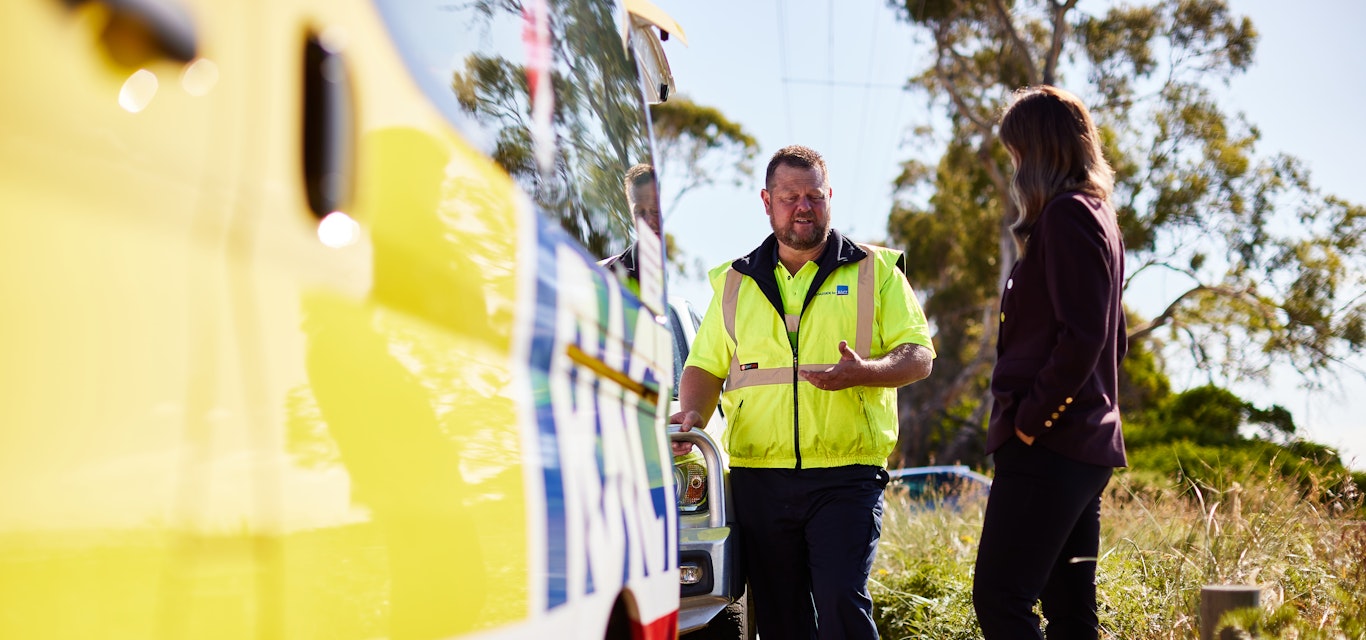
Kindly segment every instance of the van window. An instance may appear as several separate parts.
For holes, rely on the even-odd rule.
[[[425,91],[467,137],[504,168],[548,215],[601,259],[625,248],[635,225],[624,188],[624,175],[633,164],[652,163],[652,145],[639,73],[632,53],[623,44],[621,25],[626,24],[621,3],[598,0],[555,0],[512,3],[490,0],[458,2],[412,2],[408,0],[377,0],[378,6],[411,72]],[[552,104],[539,121],[528,77],[541,73],[542,66],[548,66]],[[537,30],[537,7],[549,7],[545,31]]]
[[[670,326],[673,337],[674,367],[674,386],[672,392],[673,399],[678,399],[682,373],[687,358],[690,352],[690,346],[687,341],[682,322],[676,306],[670,305],[668,311]]]

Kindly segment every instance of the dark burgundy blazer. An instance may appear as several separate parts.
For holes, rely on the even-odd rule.
[[[1014,437],[1015,428],[1035,438],[1034,446],[1043,446],[1071,459],[1102,466],[1127,466],[1117,400],[1119,363],[1127,351],[1126,322],[1121,302],[1124,273],[1124,250],[1114,211],[1107,202],[1081,193],[1068,193],[1055,197],[1044,208],[1002,294],[996,364],[990,385],[994,399],[985,449],[990,454]]]

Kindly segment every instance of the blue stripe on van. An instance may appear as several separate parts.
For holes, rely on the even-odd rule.
[[[556,317],[556,233],[539,214],[536,219],[539,248],[537,252],[538,267],[535,271],[537,280],[530,367],[544,481],[546,513],[546,586],[547,608],[554,608],[568,601],[566,504],[558,441],[548,378],[553,355]]]

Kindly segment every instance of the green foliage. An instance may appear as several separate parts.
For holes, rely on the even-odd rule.
[[[451,78],[450,87],[461,108],[493,133],[492,158],[512,176],[541,208],[556,218],[562,227],[598,257],[611,254],[610,248],[624,246],[632,227],[621,178],[631,165],[650,159],[649,138],[634,62],[624,52],[610,5],[553,0],[549,3],[552,67],[549,73],[553,96],[551,123],[555,155],[549,168],[540,167],[536,159],[531,99],[525,70],[520,64],[504,57],[471,53]],[[474,26],[486,28],[497,20],[521,25],[522,9],[518,3],[478,0],[451,9],[467,13]]]
[[[1241,440],[1239,429],[1246,420],[1249,405],[1229,390],[1211,385],[1206,385],[1177,394],[1165,407],[1167,433],[1162,434],[1162,440],[1169,441],[1185,440],[1197,445],[1216,446],[1233,444]]]
[[[1154,350],[1147,343],[1142,342],[1132,345],[1121,364],[1118,395],[1119,403],[1123,410],[1123,416],[1126,445],[1133,446],[1135,436],[1141,441],[1143,432],[1154,432],[1162,428],[1164,417],[1160,414],[1172,395],[1170,381],[1163,370]]]
[[[917,206],[909,196],[915,185],[902,182],[888,227],[901,230],[893,235],[905,250],[908,279],[927,300],[925,310],[935,328],[936,363],[934,375],[901,391],[904,416],[918,416],[914,424],[903,424],[902,453],[905,464],[981,461],[978,444],[987,406],[984,401],[995,324],[984,319],[982,302],[998,294],[1000,259],[995,251],[981,251],[982,246],[995,246],[1001,238],[1001,221],[993,216],[999,195],[972,148],[959,142],[951,142],[935,174],[937,187],[927,207]],[[926,166],[910,161],[903,166],[902,177],[928,177]],[[970,411],[956,414],[951,409],[965,407]]]
[[[740,124],[730,119],[716,108],[696,103],[686,96],[680,94],[671,97],[665,102],[651,105],[650,111],[656,147],[655,164],[665,191],[660,195],[668,201],[661,202],[663,214],[667,220],[676,210],[684,195],[696,189],[707,187],[727,178],[737,186],[754,176],[754,160],[759,150],[758,141]],[[680,275],[704,278],[709,265],[695,264],[690,271],[682,250],[668,237],[667,256]]]
[[[981,523],[983,500],[963,500],[959,510],[913,508],[904,495],[889,493],[884,514],[883,534],[870,586],[875,604],[875,620],[883,638],[928,638],[950,640],[981,638],[972,604],[972,570]]]
[[[695,188],[713,185],[727,173],[734,184],[741,185],[743,179],[753,177],[754,171],[753,161],[759,150],[758,141],[740,124],[731,120],[716,108],[699,104],[682,94],[671,97],[667,102],[651,105],[650,110],[658,154],[657,162],[660,173],[675,181],[675,202],[683,193]]]
[[[933,378],[903,391],[902,459],[976,461],[955,445],[979,436],[987,402],[979,398],[975,420],[947,420],[946,408],[965,404],[956,395],[985,389],[962,378],[988,375],[994,359],[994,310],[1015,250],[1000,231],[1016,214],[1007,195],[1011,166],[995,137],[995,115],[1012,89],[1031,83],[1058,84],[1084,97],[1100,126],[1105,154],[1117,173],[1114,199],[1132,265],[1127,285],[1150,271],[1166,271],[1183,287],[1154,318],[1130,322],[1133,355],[1148,358],[1181,346],[1193,365],[1224,379],[1257,378],[1273,363],[1289,364],[1313,382],[1335,373],[1342,359],[1366,346],[1366,209],[1317,192],[1301,164],[1291,156],[1258,154],[1259,131],[1239,115],[1229,115],[1211,91],[1252,65],[1258,36],[1250,20],[1232,13],[1224,0],[1161,0],[1104,7],[1092,15],[1070,2],[969,0],[946,2],[892,1],[902,20],[933,44],[927,66],[912,77],[909,86],[948,111],[938,129],[950,142],[934,167],[908,160],[897,182],[898,196],[889,220],[889,236],[907,248],[908,266],[942,347]],[[1156,403],[1161,359],[1144,361],[1130,391]],[[1290,415],[1275,409],[1243,415],[1276,437],[1289,436]],[[1147,406],[1121,405],[1140,424],[1156,423]],[[934,193],[922,203],[909,196]]]
[[[1345,490],[1339,485],[1325,485],[1317,478],[1336,477],[1365,487],[1366,474],[1350,475],[1335,448],[1295,437],[1296,427],[1291,413],[1282,407],[1259,408],[1221,387],[1206,385],[1176,394],[1167,393],[1165,376],[1147,367],[1149,353],[1141,348],[1125,360],[1120,400],[1137,409],[1125,413],[1125,437],[1130,467],[1143,473],[1200,487],[1226,489],[1219,481],[1241,474],[1263,480],[1282,478],[1326,496]],[[1148,380],[1144,385],[1134,380]]]
[[[1262,440],[1248,440],[1235,444],[1204,446],[1184,440],[1131,450],[1128,461],[1135,477],[1153,484],[1176,482],[1194,494],[1204,491],[1223,492],[1234,490],[1237,486],[1276,483],[1338,509],[1360,508],[1359,504],[1352,507],[1366,474],[1349,472],[1342,464],[1336,451],[1323,445],[1299,441],[1283,446]],[[1366,511],[1357,515],[1366,517]]]
[[[1359,526],[1348,516],[1360,510],[1360,495],[1322,500],[1304,496],[1293,483],[1229,472],[1215,482],[1227,488],[1215,489],[1182,484],[1145,484],[1126,472],[1117,476],[1103,509],[1102,557],[1098,572],[1103,626],[1113,638],[1195,637],[1198,633],[1199,590],[1205,584],[1262,584],[1262,600],[1269,610],[1292,614],[1297,624],[1348,630],[1360,607],[1341,597],[1344,592],[1359,600],[1366,592],[1366,576],[1353,576],[1355,561],[1341,554],[1366,551],[1361,541],[1354,540]]]

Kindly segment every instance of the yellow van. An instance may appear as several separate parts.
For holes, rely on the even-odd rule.
[[[0,638],[675,638],[679,587],[675,496],[664,424],[673,368],[659,260],[644,260],[638,297],[595,263],[643,227],[626,206],[621,177],[631,165],[653,162],[645,102],[665,98],[671,86],[658,25],[677,30],[649,3],[582,0],[412,2],[406,0],[7,0],[0,9],[0,389]]]

